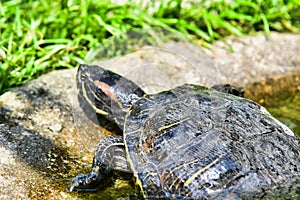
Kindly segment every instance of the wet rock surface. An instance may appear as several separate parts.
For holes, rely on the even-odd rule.
[[[110,134],[114,134],[98,126],[87,118],[77,104],[75,81],[76,68],[51,72],[24,86],[3,94],[0,98],[0,199],[86,199],[86,194],[68,193],[67,189],[72,178],[79,172],[88,171],[92,161],[93,153],[98,141]],[[230,83],[241,86],[273,77],[283,76],[300,70],[300,35],[272,33],[269,37],[262,35],[250,36],[243,38],[229,38],[225,41],[218,41],[210,49],[201,49],[193,44],[175,43],[165,44],[163,54],[158,54],[150,49],[142,49],[132,54],[108,61],[97,62],[137,82],[149,92],[155,92],[162,89],[167,89],[186,82],[200,83],[208,85],[219,83]],[[127,187],[120,183],[112,187],[118,188]],[[174,52],[183,56],[178,59]],[[115,198],[122,198],[118,194]]]

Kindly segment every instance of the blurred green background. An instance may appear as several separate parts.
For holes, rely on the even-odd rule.
[[[25,83],[50,70],[75,67],[84,62],[87,52],[91,49],[96,47],[107,38],[135,28],[142,28],[157,27],[172,31],[176,30],[184,34],[202,44],[212,43],[229,35],[241,36],[260,31],[268,33],[272,31],[285,32],[300,32],[300,0],[269,0],[263,1],[259,0],[251,1],[247,0],[227,1],[218,0],[202,1],[165,0],[161,1],[128,1],[122,4],[104,0],[25,0],[0,1],[0,94],[9,89]]]

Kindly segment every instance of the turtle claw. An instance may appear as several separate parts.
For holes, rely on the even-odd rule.
[[[73,178],[71,185],[69,189],[69,192],[76,191],[88,191],[90,192],[98,190],[96,185],[98,181],[98,176],[95,174],[91,174],[93,173],[86,175],[82,174],[78,174],[75,178]]]
[[[75,178],[72,179],[72,181],[71,185],[69,189],[70,192],[74,191],[74,189],[76,190],[78,186],[80,186],[84,185],[85,179],[86,181],[86,176],[82,174],[78,174]]]

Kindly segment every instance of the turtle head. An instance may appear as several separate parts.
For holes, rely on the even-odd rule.
[[[97,115],[97,122],[105,117],[108,120],[115,123],[123,131],[123,127],[126,113],[128,112],[129,108],[138,98],[142,97],[145,93],[141,88],[131,81],[111,71],[107,70],[95,65],[90,66],[83,64],[79,66],[76,77],[78,91],[78,95],[79,103],[82,108],[88,117]],[[95,117],[93,120],[95,121]]]

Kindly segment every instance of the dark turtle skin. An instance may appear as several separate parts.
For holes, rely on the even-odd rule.
[[[96,112],[117,124],[123,132],[123,136],[112,136],[100,141],[95,154],[92,171],[89,175],[79,175],[73,180],[69,191],[93,191],[103,184],[116,173],[133,174],[136,182],[145,198],[184,199],[243,199],[287,197],[292,198],[300,195],[300,140],[290,129],[277,120],[264,108],[251,100],[197,85],[187,84],[156,94],[146,94],[134,83],[110,71],[105,70],[97,66],[80,65],[77,78],[82,104],[94,107]],[[238,95],[243,93],[226,85],[221,91],[225,90]],[[112,82],[111,74],[115,77]],[[213,88],[219,89],[220,85]],[[122,84],[118,84],[121,79]]]

